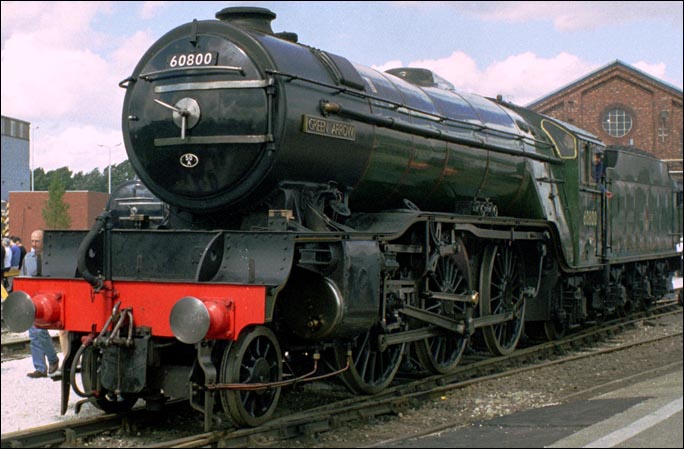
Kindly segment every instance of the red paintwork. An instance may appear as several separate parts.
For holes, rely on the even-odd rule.
[[[33,300],[37,310],[36,326],[40,327],[81,332],[99,332],[111,314],[113,305],[121,300],[121,309],[132,307],[135,326],[150,327],[153,336],[174,337],[169,322],[169,315],[174,304],[183,297],[192,296],[202,300],[212,316],[212,323],[207,336],[216,339],[237,339],[242,329],[251,324],[263,324],[265,320],[265,286],[213,284],[145,282],[139,281],[117,281],[113,283],[113,290],[104,289],[95,295],[91,286],[84,280],[35,278],[15,278],[14,290],[26,292]],[[57,314],[54,308],[56,304],[61,306]]]
[[[32,300],[36,309],[35,321],[37,326],[47,326],[53,324],[60,326],[62,325],[61,318],[61,294],[57,293],[40,293],[32,297]]]
[[[232,311],[234,303],[227,304],[223,301],[208,300],[203,302],[210,316],[210,326],[206,338],[211,339],[234,339],[234,332],[232,319],[234,315]]]

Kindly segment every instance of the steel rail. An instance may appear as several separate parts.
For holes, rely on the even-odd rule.
[[[418,401],[472,384],[579,359],[649,343],[655,340],[633,342],[627,345],[562,358],[542,363],[537,363],[545,358],[557,356],[558,352],[576,349],[600,339],[612,336],[618,331],[641,321],[671,314],[681,314],[683,310],[673,301],[657,305],[654,309],[626,318],[618,319],[559,340],[517,350],[512,355],[486,359],[463,365],[450,375],[434,376],[417,380],[407,380],[374,396],[354,397],[276,419],[260,427],[248,429],[232,429],[205,433],[165,442],[147,447],[183,447],[249,445],[262,438],[288,439],[302,435],[311,435],[333,429],[347,422],[400,412]],[[73,444],[77,439],[100,434],[108,430],[130,427],[130,423],[142,421],[155,414],[140,407],[125,415],[108,414],[90,418],[66,421],[1,435],[2,447],[38,447],[56,444]],[[187,401],[173,401],[166,405],[173,409],[183,407]],[[675,336],[669,335],[659,339]]]
[[[556,341],[533,346],[515,351],[512,355],[490,358],[462,366],[451,374],[410,381],[385,390],[377,395],[351,398],[279,418],[257,428],[210,432],[152,445],[145,447],[231,447],[245,445],[252,446],[260,439],[269,438],[283,440],[304,435],[308,436],[331,430],[351,421],[365,420],[382,415],[398,413],[408,408],[414,403],[435,396],[440,396],[446,392],[473,384],[559,364],[629,348],[680,335],[682,332],[646,341],[633,342],[627,345],[565,357],[538,363],[545,358],[557,357],[560,351],[564,352],[581,348],[588,344],[611,337],[621,330],[644,320],[674,314],[681,314],[682,310],[674,301],[633,317],[615,320]],[[663,308],[664,312],[656,316],[654,312]]]

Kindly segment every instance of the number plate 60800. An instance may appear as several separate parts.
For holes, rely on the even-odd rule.
[[[214,52],[207,52],[203,53],[175,54],[170,56],[167,62],[167,66],[171,68],[184,67],[194,67],[216,65],[218,58],[218,53]]]

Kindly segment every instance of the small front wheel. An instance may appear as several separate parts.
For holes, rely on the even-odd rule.
[[[266,422],[273,414],[277,406],[281,392],[281,387],[268,385],[282,381],[282,356],[281,349],[275,335],[268,327],[258,326],[252,329],[244,331],[236,342],[226,347],[221,364],[219,382],[234,387],[220,390],[220,397],[225,414],[239,427],[246,426],[258,426]]]

